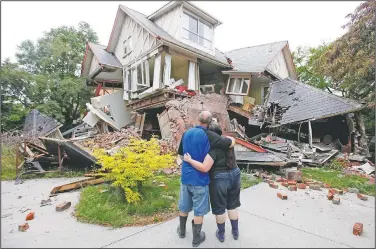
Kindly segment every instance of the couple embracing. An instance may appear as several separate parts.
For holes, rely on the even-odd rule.
[[[239,235],[238,224],[238,213],[236,209],[240,206],[240,170],[236,164],[233,146],[235,145],[235,139],[231,137],[226,137],[222,136],[222,131],[218,123],[212,120],[212,115],[209,111],[204,111],[199,114],[198,121],[199,125],[186,131],[183,135],[178,151],[179,155],[184,156],[181,177],[181,184],[179,204],[179,225],[177,231],[180,238],[184,238],[186,234],[186,224],[189,212],[193,210],[194,214],[194,218],[192,221],[192,229],[193,237],[192,246],[196,247],[202,243],[205,239],[205,233],[201,231],[204,217],[210,210],[210,204],[213,213],[216,217],[217,228],[216,235],[219,241],[223,242],[225,238],[225,232],[226,210],[231,223],[233,239],[237,240]]]

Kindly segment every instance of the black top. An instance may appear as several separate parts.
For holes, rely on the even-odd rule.
[[[234,148],[228,148],[230,147],[232,142],[231,139],[224,137],[219,136],[219,135],[214,132],[210,131],[205,131],[208,137],[210,145],[210,150],[208,154],[211,156],[214,161],[213,167],[211,168],[210,172],[211,174],[215,172],[226,171],[232,168],[236,168],[237,167],[235,159]]]

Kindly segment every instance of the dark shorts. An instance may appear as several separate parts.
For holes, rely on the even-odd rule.
[[[235,209],[241,206],[240,199],[241,182],[240,175],[240,168],[236,168],[223,172],[218,172],[211,175],[211,180],[209,188],[210,196],[210,201],[213,215],[219,215],[223,214],[228,210]]]

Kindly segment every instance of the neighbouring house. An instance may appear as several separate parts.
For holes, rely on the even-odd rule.
[[[216,28],[222,24],[217,18],[187,1],[172,1],[148,16],[120,4],[107,46],[90,43],[86,43],[86,52],[83,60],[81,75],[87,79],[87,85],[94,87],[95,96],[87,106],[89,111],[83,121],[93,127],[100,124],[102,130],[107,130],[109,126],[116,130],[134,123],[139,132],[143,132],[157,134],[165,139],[179,140],[183,131],[195,121],[195,116],[201,110],[206,108],[210,109],[225,131],[234,132],[232,120],[237,119],[236,130],[250,137],[261,133],[263,127],[269,130],[276,126],[309,124],[310,144],[313,142],[310,121],[321,119],[325,121],[329,118],[359,111],[364,106],[354,102],[347,102],[320,90],[314,90],[296,81],[297,75],[288,42],[282,41],[223,52],[216,48],[215,43]],[[348,130],[346,134],[333,135],[333,139],[338,139],[345,142],[366,137],[356,130],[351,114],[337,119],[338,123],[346,121]],[[194,99],[195,104],[183,112],[181,103],[188,103],[186,99]],[[292,89],[278,91],[278,86]],[[297,101],[292,92],[300,97]],[[280,113],[279,119],[273,112]],[[322,137],[329,134],[318,134]]]

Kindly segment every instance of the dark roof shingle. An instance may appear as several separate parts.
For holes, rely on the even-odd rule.
[[[106,51],[106,47],[101,45],[96,44],[89,42],[88,44],[94,55],[98,60],[100,64],[107,65],[113,67],[123,68],[120,62],[115,55]]]
[[[243,72],[263,72],[276,55],[280,51],[287,45],[288,41],[282,41],[266,44],[249,47],[233,50],[226,53],[227,57],[229,57],[232,61],[232,63],[235,68],[235,70]]]
[[[285,124],[314,119],[318,119],[348,113],[362,109],[364,106],[356,101],[349,99],[340,97],[300,82],[287,78],[282,80],[271,83],[269,97],[266,105],[270,106],[274,103],[278,104],[276,121],[280,124]]]

